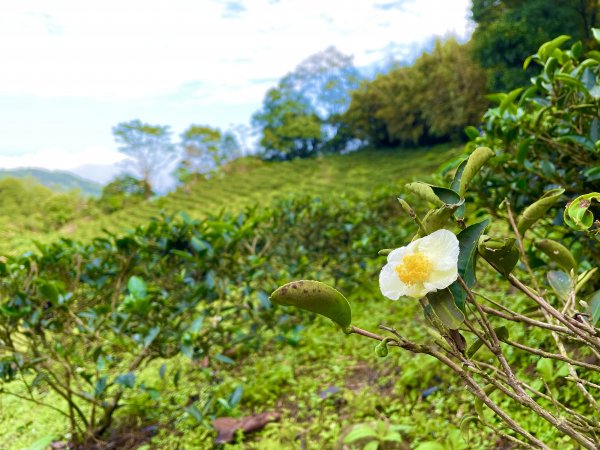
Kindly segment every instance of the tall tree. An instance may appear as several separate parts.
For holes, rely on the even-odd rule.
[[[297,66],[294,71],[285,76],[280,83],[284,86],[296,91],[307,99],[319,116],[326,121],[331,117],[342,113],[348,108],[351,97],[350,92],[357,88],[361,80],[360,73],[353,64],[353,57],[342,53],[336,48],[332,46],[324,50],[308,57]]]
[[[185,182],[195,174],[206,174],[214,170],[220,163],[219,147],[222,137],[220,130],[204,125],[190,125],[181,135],[180,145],[182,153],[182,157],[177,170],[177,177],[180,181]]]
[[[443,43],[439,40],[431,53],[425,53],[418,58],[413,66],[401,67],[381,75],[369,82],[363,82],[358,90],[353,93],[351,105],[344,117],[345,121],[354,132],[356,137],[374,146],[415,145],[422,145],[459,138],[465,126],[479,121],[486,105],[483,97],[485,81],[485,76],[480,67],[472,61],[468,48],[459,44],[452,38]]]
[[[305,97],[281,85],[277,88],[270,89],[267,93],[263,102],[263,107],[252,117],[252,122],[255,127],[261,130],[262,134],[260,145],[264,148],[267,158],[280,158],[289,159],[297,157],[305,157],[309,156],[317,151],[322,140],[321,120]]]
[[[353,57],[343,54],[333,46],[310,56],[299,64],[294,70],[281,79],[276,88],[270,90],[265,97],[262,109],[254,115],[253,125],[259,128],[262,135],[260,142],[270,156],[304,157],[321,150],[336,151],[345,148],[349,134],[345,128],[340,132],[344,125],[340,118],[350,105],[351,91],[357,88],[361,79],[359,71],[353,66]]]
[[[145,184],[144,191],[148,197],[152,194],[155,178],[176,156],[175,148],[171,142],[171,132],[169,126],[151,125],[137,119],[127,122],[122,122],[115,126],[112,131],[116,141],[119,145],[118,150],[130,158],[127,162],[128,166],[141,181]]]
[[[482,66],[488,70],[488,87],[492,92],[507,91],[526,84],[535,71],[532,66],[523,72],[522,65],[525,58],[536,52],[541,44],[563,34],[571,36],[575,40],[581,39],[589,45],[595,45],[590,29],[600,24],[600,8],[598,0],[472,0],[472,17],[477,26],[472,37],[474,56]]]

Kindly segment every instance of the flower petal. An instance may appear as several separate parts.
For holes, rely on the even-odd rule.
[[[447,287],[451,284],[457,279],[458,275],[457,267],[455,266],[450,269],[446,270],[434,270],[431,274],[427,281],[424,282],[424,287],[429,291],[435,291],[439,289],[443,289]]]
[[[399,278],[395,270],[395,263],[385,264],[380,273],[379,280],[380,290],[384,296],[392,300],[398,300],[399,297],[405,294],[407,287]]]
[[[399,264],[402,260],[405,255],[409,253],[411,253],[411,246],[409,243],[409,245],[392,250],[388,255],[387,258],[388,263],[394,263]]]
[[[419,299],[425,296],[428,292],[428,290],[424,284],[425,283],[416,283],[411,285],[407,285],[406,288],[404,295],[417,299]]]
[[[418,241],[418,250],[426,255],[433,264],[436,269],[443,270],[449,269],[457,264],[459,253],[459,243],[455,234],[448,230],[444,229],[440,229]]]

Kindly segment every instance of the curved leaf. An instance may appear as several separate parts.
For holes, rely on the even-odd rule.
[[[564,219],[566,224],[572,228],[581,231],[587,231],[593,225],[594,219],[593,213],[589,209],[593,200],[600,202],[600,193],[594,192],[589,194],[583,195],[576,198],[569,204],[564,213]]]
[[[509,275],[516,265],[519,259],[519,251],[516,245],[516,239],[512,238],[504,238],[498,239],[483,235],[478,245],[478,251],[481,256],[500,273],[505,276]]]
[[[351,324],[351,311],[350,306],[347,300],[340,292],[324,283],[312,280],[300,280],[288,283],[280,287],[271,294],[270,299],[273,303],[288,306],[293,306],[320,314],[330,319],[345,329]]]
[[[541,218],[544,217],[547,212],[558,200],[564,192],[563,188],[558,188],[545,192],[543,196],[524,210],[518,221],[517,226],[519,232],[522,237],[530,227]]]
[[[564,246],[558,242],[548,239],[543,239],[535,243],[536,247],[548,256],[551,260],[555,262],[568,272],[572,270],[577,270],[578,265],[577,262],[569,250]]]
[[[470,155],[460,177],[458,193],[462,199],[470,183],[475,176],[486,162],[496,154],[488,147],[479,147]]]
[[[437,206],[443,206],[444,202],[437,196],[432,188],[429,184],[421,182],[413,182],[405,185],[406,189],[424,199]]]

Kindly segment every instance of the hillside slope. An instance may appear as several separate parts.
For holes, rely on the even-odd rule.
[[[246,158],[232,162],[220,176],[186,185],[171,193],[125,209],[98,217],[89,217],[70,222],[57,232],[41,235],[31,235],[23,234],[13,239],[9,244],[0,242],[0,253],[17,253],[31,248],[31,238],[44,242],[61,237],[82,240],[87,240],[100,235],[104,230],[117,233],[144,223],[153,217],[158,217],[162,214],[172,214],[182,211],[192,218],[199,219],[223,210],[236,213],[252,205],[268,205],[275,200],[295,195],[307,195],[318,196],[324,199],[344,194],[367,195],[380,186],[401,185],[415,177],[430,174],[442,163],[459,154],[460,150],[446,145],[427,149],[397,150],[367,150],[345,155],[336,155],[286,162],[266,162],[253,158]]]
[[[17,169],[0,169],[0,179],[8,177],[19,178],[32,178],[42,185],[55,191],[64,192],[74,190],[79,190],[83,195],[92,196],[99,196],[102,189],[101,185],[92,181],[83,178],[70,172],[54,170],[55,171],[35,168],[21,168]]]

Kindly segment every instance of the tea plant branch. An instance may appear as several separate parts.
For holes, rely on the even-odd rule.
[[[535,354],[542,357],[550,359],[558,360],[570,364],[584,368],[589,369],[600,372],[600,366],[585,362],[576,360],[564,355],[555,353],[546,352],[546,351],[531,347],[518,343],[518,342],[506,339],[503,342],[513,347],[518,348],[528,353]]]
[[[491,341],[491,345],[490,350],[494,353],[507,377],[507,382],[514,391],[515,396],[509,395],[524,406],[526,406],[539,416],[546,420],[558,429],[578,442],[586,448],[593,450],[597,448],[595,444],[573,428],[567,423],[557,418],[549,412],[544,409],[528,395],[518,382],[518,380],[501,350],[500,341],[493,327],[469,288],[460,276],[456,279],[467,294],[467,298],[478,310],[488,331]]]
[[[568,328],[578,336],[594,347],[600,350],[600,341],[594,336],[589,333],[589,328],[583,328],[584,324],[564,315],[551,306],[544,298],[533,292],[512,274],[508,274],[508,279],[511,284],[523,292],[538,304],[542,310],[548,312],[553,317]]]
[[[598,426],[598,422],[587,417],[573,410],[569,407],[536,389],[522,380],[519,380],[520,384],[527,390],[540,397],[553,402],[562,409],[575,417],[580,423],[584,423],[591,429],[600,431],[600,426]],[[476,361],[477,365],[491,370],[501,377],[505,377],[505,375],[496,367],[490,364],[480,361]]]
[[[491,303],[505,312],[503,312],[487,306],[482,305],[483,310],[487,313],[513,321],[526,323],[538,327],[547,329],[569,335],[574,337],[574,333],[566,327],[536,320],[516,312],[485,295],[479,292],[471,291],[477,296]]]
[[[388,327],[380,326],[382,328],[400,337],[403,342],[395,341],[390,342],[389,344],[401,347],[416,353],[424,353],[434,357],[447,366],[460,376],[465,382],[467,389],[493,411],[515,432],[523,436],[538,448],[545,450],[551,450],[543,442],[536,438],[524,429],[495,403],[490,399],[480,386],[473,378],[471,374],[462,368],[448,357],[435,349],[429,345],[417,344],[406,339],[400,336],[395,330]],[[357,327],[351,326],[349,331],[375,340],[384,341],[385,337]],[[587,447],[586,448],[592,449],[595,447]]]

